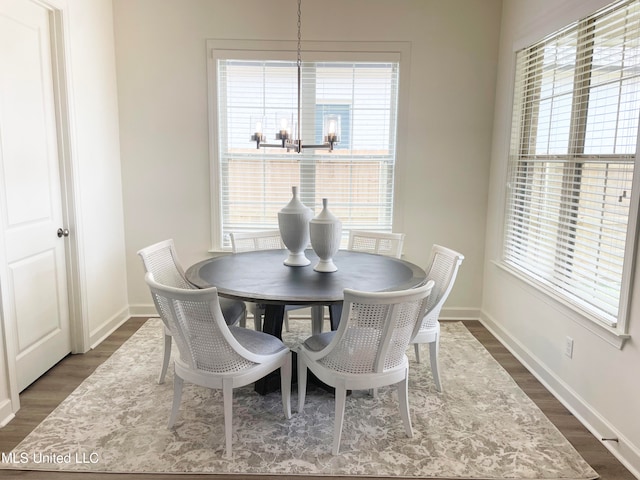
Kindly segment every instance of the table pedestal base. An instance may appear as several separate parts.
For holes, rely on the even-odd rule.
[[[263,331],[282,340],[282,329],[285,310],[285,305],[270,304],[266,304],[263,325]],[[263,378],[255,382],[254,386],[254,390],[261,395],[265,395],[272,392],[280,390],[281,384],[280,375],[280,371],[278,370],[269,374]],[[329,305],[329,313],[331,330],[337,330],[340,319],[342,310],[342,303]],[[309,371],[308,374],[308,382],[318,386],[327,391],[334,392],[333,388],[323,383]],[[297,355],[293,351],[292,368],[292,384],[297,383]],[[315,334],[320,332],[312,332]]]

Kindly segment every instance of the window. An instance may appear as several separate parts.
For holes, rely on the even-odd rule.
[[[229,248],[229,232],[277,228],[277,212],[290,201],[292,185],[298,186],[301,200],[317,213],[322,209],[322,198],[328,198],[331,211],[342,220],[344,233],[353,228],[392,231],[398,99],[399,53],[303,52],[301,85],[302,135],[303,144],[321,144],[323,120],[327,114],[340,116],[341,131],[340,142],[333,150],[305,149],[300,153],[277,148],[258,148],[250,139],[257,118],[261,123],[268,143],[278,143],[274,136],[280,118],[285,117],[294,128],[297,124],[297,68],[290,51],[229,50],[213,48],[210,69],[211,92],[214,102],[211,110],[213,129],[212,193],[214,197],[214,248]]]
[[[640,1],[616,3],[516,54],[516,79],[509,166],[509,174],[503,259],[507,264],[576,307],[590,318],[615,329],[626,315],[625,292],[628,288],[635,229],[630,227],[631,197],[640,193],[633,180],[640,107]]]

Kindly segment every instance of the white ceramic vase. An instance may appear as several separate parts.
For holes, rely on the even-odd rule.
[[[323,198],[323,210],[314,218],[309,223],[310,234],[312,247],[320,259],[318,263],[314,266],[314,270],[320,272],[335,272],[337,268],[332,259],[338,251],[341,243],[342,223],[328,208],[328,199]]]
[[[311,263],[309,259],[305,256],[304,250],[309,244],[309,222],[313,215],[312,210],[304,205],[298,198],[297,186],[292,186],[292,199],[286,206],[282,208],[278,214],[278,223],[282,241],[289,251],[288,257],[284,260],[284,264],[290,266],[305,266]]]

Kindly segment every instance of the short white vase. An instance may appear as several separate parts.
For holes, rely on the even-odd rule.
[[[312,210],[304,205],[298,198],[297,186],[292,186],[292,198],[290,202],[278,212],[278,223],[282,241],[289,251],[288,257],[284,260],[284,264],[290,266],[305,266],[311,264],[310,260],[306,257],[304,251],[309,243],[309,222],[313,215]]]
[[[339,268],[333,263],[333,258],[338,251],[341,243],[342,223],[328,208],[328,199],[323,198],[323,209],[316,217],[309,221],[309,225],[312,248],[321,260],[314,266],[314,270],[320,272],[335,272]]]

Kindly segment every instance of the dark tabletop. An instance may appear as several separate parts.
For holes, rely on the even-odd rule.
[[[264,250],[219,256],[202,261],[188,268],[186,272],[187,279],[193,284],[201,288],[215,286],[221,296],[260,303],[294,305],[329,304],[342,302],[344,288],[374,292],[401,290],[415,287],[423,284],[426,279],[425,271],[412,263],[387,256],[342,250],[333,258],[338,270],[331,273],[320,273],[312,269],[319,259],[311,249],[305,252],[312,264],[304,267],[292,267],[284,265],[283,261],[287,256],[287,250]]]

